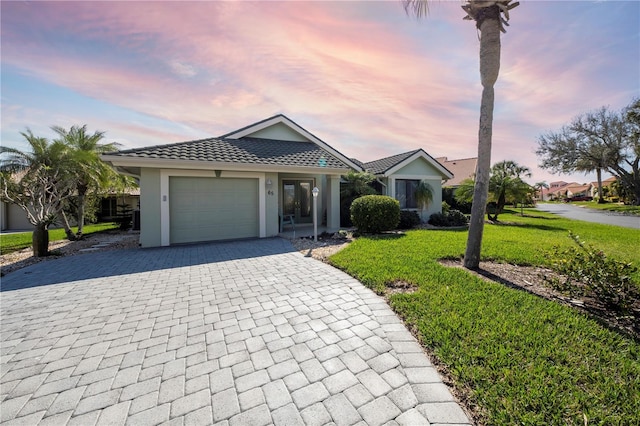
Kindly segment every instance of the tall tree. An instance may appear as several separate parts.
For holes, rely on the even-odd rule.
[[[633,197],[635,204],[640,204],[640,99],[636,99],[626,108],[619,112],[615,112],[603,107],[598,110],[582,114],[574,118],[570,124],[563,126],[558,132],[549,132],[538,137],[538,148],[535,152],[541,160],[540,166],[554,173],[570,173],[578,171],[588,172],[597,171],[599,190],[601,196],[601,171],[605,170],[617,177]]]
[[[549,189],[549,185],[544,181],[534,183],[533,187],[535,191],[535,195],[539,196],[540,200],[544,199],[543,198],[543,189]]]
[[[524,166],[521,166],[512,161],[503,161],[495,164],[491,169],[491,175],[489,185],[489,191],[493,196],[496,205],[496,209],[493,216],[488,214],[489,220],[498,221],[498,215],[503,212],[505,206],[508,200],[515,201],[522,201],[524,197],[528,195],[532,188],[522,180],[522,177],[531,177],[530,169]]]
[[[488,220],[498,221],[498,215],[502,213],[506,204],[510,202],[522,201],[525,197],[528,198],[533,188],[522,180],[523,177],[530,177],[531,173],[529,168],[519,165],[512,161],[502,161],[491,167],[488,196],[488,200],[495,204],[495,210],[493,213],[487,209]],[[456,190],[455,197],[459,202],[463,202],[468,201],[473,198],[475,183],[473,179],[465,179]]]
[[[4,146],[0,147],[0,183],[2,190],[0,197],[4,201],[15,204],[24,210],[30,223],[35,227],[32,238],[34,257],[40,257],[48,255],[48,245],[49,239],[48,228],[55,220],[65,200],[71,196],[74,185],[67,172],[69,166],[68,161],[68,149],[66,145],[60,142],[51,142],[44,138],[35,136],[29,129],[21,133],[31,148],[31,153]]]
[[[492,133],[494,102],[494,86],[499,73],[501,44],[500,39],[500,32],[506,32],[505,27],[508,23],[510,10],[517,6],[519,2],[510,3],[513,0],[466,0],[462,8],[467,14],[463,19],[474,21],[480,33],[480,73],[481,83],[483,87],[481,100],[478,141],[478,160],[475,178],[475,184],[470,224],[464,260],[464,266],[469,269],[477,269],[479,265],[484,225],[484,215],[488,194],[491,157]],[[413,13],[418,17],[425,16],[428,11],[428,0],[402,0],[407,13]]]
[[[100,159],[100,154],[116,151],[120,144],[114,143],[100,143],[104,138],[105,132],[99,130],[89,135],[86,124],[82,126],[73,126],[68,130],[55,125],[51,128],[59,135],[59,141],[70,147],[70,159],[72,163],[71,170],[74,176],[78,200],[77,205],[77,224],[78,228],[77,235],[69,235],[70,228],[64,226],[70,239],[81,238],[83,230],[87,193],[91,190],[96,190],[107,181],[110,175],[114,173],[113,169]]]

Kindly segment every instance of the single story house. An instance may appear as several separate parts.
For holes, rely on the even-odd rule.
[[[124,150],[101,156],[120,172],[140,178],[140,245],[148,247],[203,241],[278,236],[285,220],[298,224],[313,224],[313,189],[318,187],[318,223],[323,224],[330,233],[340,228],[340,178],[350,170],[363,171],[360,163],[347,157],[285,116],[280,114],[218,137],[172,144]],[[367,164],[387,189],[387,194],[398,197],[408,187],[401,182],[426,178],[433,182],[434,195],[440,197],[442,179],[452,178],[452,174],[421,149]],[[440,211],[441,203],[435,199],[432,211]]]

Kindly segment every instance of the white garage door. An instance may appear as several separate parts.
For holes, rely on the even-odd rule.
[[[259,236],[258,203],[258,179],[215,178],[193,177],[169,177],[170,211],[170,244],[255,237]]]

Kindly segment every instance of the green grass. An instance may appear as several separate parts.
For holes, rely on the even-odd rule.
[[[596,202],[590,201],[583,201],[581,202],[572,202],[571,204],[579,206],[583,206],[592,209],[602,210],[607,211],[627,214],[632,215],[640,215],[640,206],[636,206],[626,205],[615,203],[609,203],[599,204]]]
[[[0,237],[0,254],[6,254],[31,247],[32,243],[32,232],[21,232],[23,233],[1,234]],[[118,228],[118,224],[110,223],[101,223],[97,224],[93,224],[85,225],[83,229],[83,234],[86,235],[116,229]],[[63,229],[51,229],[49,232],[49,241],[52,242],[66,239],[66,235]],[[75,233],[77,231],[77,227],[72,227]]]
[[[359,238],[344,250],[331,257],[331,262],[377,291],[382,291],[387,283],[402,280],[419,285],[416,293],[391,295],[390,304],[418,333],[421,340],[447,367],[458,387],[467,393],[486,424],[584,424],[585,418],[592,424],[637,424],[640,410],[640,342],[604,327],[597,321],[578,311],[521,291],[481,280],[464,269],[443,267],[436,261],[441,258],[462,258],[467,231],[408,231],[405,236],[383,236]],[[528,265],[546,264],[545,253],[554,245],[571,245],[569,230],[612,256],[640,265],[640,253],[634,249],[640,239],[640,231],[569,220],[528,209],[526,218],[509,213],[501,216],[504,225],[489,225],[485,227],[483,258]]]

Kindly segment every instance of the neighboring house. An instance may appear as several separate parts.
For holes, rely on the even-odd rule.
[[[569,183],[562,181],[557,181],[549,183],[549,188],[543,188],[542,193],[541,199],[544,201],[562,200],[562,199],[566,198],[566,188],[570,185],[577,185],[577,183]]]
[[[99,221],[108,221],[115,220],[122,211],[122,206],[126,206],[126,208],[132,211],[139,210],[140,198],[140,192],[139,188],[127,190],[125,193],[119,194],[113,193],[102,197],[100,201],[100,208],[97,215]]]
[[[566,188],[566,196],[570,199],[576,197],[590,197],[592,188],[591,184],[576,184],[570,185]]]
[[[119,206],[125,204],[132,210],[139,210],[139,188],[124,194],[114,194],[103,197],[100,201],[100,208],[97,213],[97,217],[99,221],[109,221],[113,220],[117,217]],[[5,231],[32,231],[34,227],[27,218],[25,211],[15,204],[11,203],[0,202],[0,230]],[[68,217],[72,226],[76,225],[73,217]],[[59,221],[52,225],[53,228],[61,226]]]
[[[141,222],[140,245],[148,247],[203,241],[275,236],[280,233],[284,218],[297,224],[313,223],[313,188],[318,187],[318,222],[323,224],[330,233],[340,228],[340,178],[350,170],[363,171],[362,165],[339,152],[285,116],[280,114],[219,137],[179,143],[126,150],[103,155],[102,158],[123,173],[138,177],[140,182],[140,218]],[[417,150],[379,174],[380,181],[384,180],[390,195],[396,195],[396,182],[409,179],[429,179],[434,181],[434,195],[440,198],[440,179],[453,177],[448,171],[422,150]],[[433,202],[433,209],[440,210],[439,198]]]
[[[3,231],[10,231],[33,230],[33,226],[29,221],[25,212],[18,206],[12,203],[0,202],[0,229]]]
[[[460,159],[448,160],[447,157],[440,157],[435,159],[453,174],[453,178],[446,181],[442,186],[456,188],[466,179],[473,179],[476,173],[477,161],[477,157]]]
[[[548,189],[543,189],[542,194],[542,200],[546,201],[563,200],[576,197],[591,197],[592,185],[590,184],[580,184],[576,182],[569,183],[562,181],[557,181],[555,182],[551,182]]]
[[[606,188],[610,187],[613,183],[617,181],[617,178],[614,176],[611,177],[602,181],[602,185],[603,191],[605,187]],[[591,187],[592,185],[590,196],[594,198],[598,196],[598,185],[597,181],[595,182],[591,182]]]
[[[442,179],[453,179],[453,174],[423,150],[419,149],[408,152],[361,164],[363,169],[375,175],[381,187],[381,193],[397,199],[400,203],[400,208],[404,210],[413,210],[423,215],[422,219],[426,221],[432,213],[441,212],[442,200]],[[433,199],[425,211],[421,211],[414,196],[416,187],[421,180],[426,180],[433,189]]]

